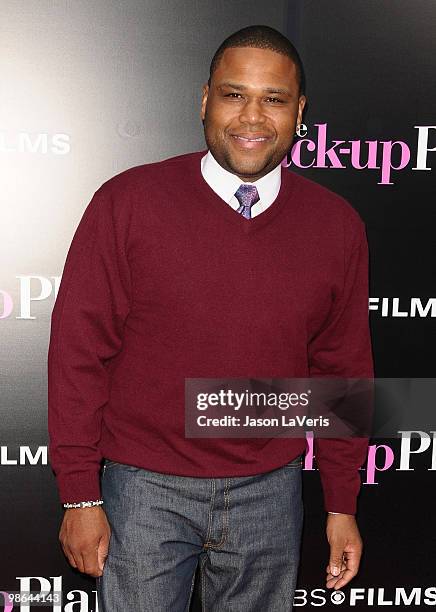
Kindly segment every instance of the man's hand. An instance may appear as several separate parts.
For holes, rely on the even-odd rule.
[[[94,577],[100,577],[103,573],[104,563],[108,553],[111,530],[106,515],[100,505],[96,507],[74,508],[65,511],[63,520],[59,534],[59,540],[71,566]]]
[[[333,515],[329,514],[327,520],[326,532],[328,541],[330,545],[330,557],[329,564],[326,569],[327,573],[326,584],[327,588],[340,589],[350,581],[358,572],[363,545],[354,515],[346,514],[341,514]]]

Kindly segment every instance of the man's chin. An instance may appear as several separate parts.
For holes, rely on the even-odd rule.
[[[242,176],[248,182],[251,180],[257,180],[259,175],[263,175],[269,172],[271,163],[271,159],[263,159],[259,160],[253,159],[239,159],[232,156],[227,162],[231,172],[239,176]]]

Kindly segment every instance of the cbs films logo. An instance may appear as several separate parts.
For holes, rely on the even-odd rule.
[[[422,609],[423,606],[436,606],[436,587],[415,587],[409,588],[399,587],[390,589],[369,587],[363,588],[351,588],[344,592],[340,590],[333,591],[329,589],[319,588],[310,590],[302,589],[295,589],[293,604],[294,608],[305,606],[318,607],[331,604],[341,606],[346,610],[352,607],[365,607],[394,606],[398,607],[415,606]]]
[[[32,306],[39,302],[49,299],[56,299],[62,276],[24,275],[15,275],[17,286],[15,291],[8,290],[0,288],[0,320],[15,316],[16,319],[27,320],[33,320],[37,318],[32,311]],[[419,297],[404,298],[394,297],[369,297],[368,310],[381,317],[404,318],[419,318],[436,317],[436,297],[423,298]]]
[[[379,140],[328,140],[328,123],[314,124],[317,129],[315,134],[308,138],[308,125],[300,124],[297,130],[297,134],[300,138],[293,145],[287,157],[281,164],[287,167],[293,165],[302,169],[312,168],[337,169],[374,170],[378,171],[378,185],[394,185],[393,173],[403,170],[413,163],[412,171],[432,171],[428,158],[429,152],[436,152],[436,147],[429,144],[431,138],[436,139],[436,125],[414,126],[417,131],[416,141],[412,149],[405,141]]]

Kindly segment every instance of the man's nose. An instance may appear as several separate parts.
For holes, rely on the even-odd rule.
[[[262,107],[261,102],[257,100],[249,100],[245,103],[240,115],[240,122],[245,123],[256,124],[265,122],[265,118]]]

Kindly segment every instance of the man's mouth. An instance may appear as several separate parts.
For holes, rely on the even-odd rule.
[[[255,148],[270,140],[270,137],[265,135],[250,135],[234,134],[230,134],[236,143],[240,146],[245,149],[250,149]]]
[[[267,138],[266,137],[250,138],[239,136],[234,135],[234,138],[238,138],[237,139],[246,141],[251,142],[258,142],[267,140]]]

